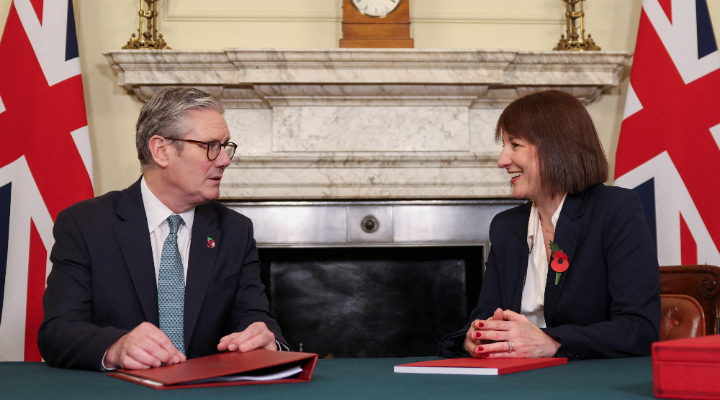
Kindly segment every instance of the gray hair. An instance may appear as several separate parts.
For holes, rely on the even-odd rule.
[[[184,87],[165,87],[155,92],[153,96],[142,108],[136,125],[136,147],[142,168],[150,165],[153,161],[149,146],[150,139],[155,135],[171,138],[183,139],[189,130],[185,117],[188,112],[194,110],[214,110],[223,115],[224,107],[218,99],[199,89]],[[176,148],[181,152],[183,142],[173,141]]]

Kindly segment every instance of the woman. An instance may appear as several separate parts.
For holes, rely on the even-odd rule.
[[[497,123],[495,139],[502,139],[503,149],[498,162],[499,167],[507,170],[515,197],[531,200],[525,204],[500,213],[493,220],[490,227],[491,247],[477,308],[471,313],[470,322],[460,331],[445,337],[440,344],[439,354],[448,357],[474,356],[488,358],[511,357],[566,357],[570,359],[607,358],[649,355],[652,341],[658,341],[660,316],[659,273],[656,251],[639,201],[631,190],[603,186],[608,176],[608,165],[592,121],[585,107],[573,96],[564,92],[552,90],[535,93],[516,100],[505,109]]]

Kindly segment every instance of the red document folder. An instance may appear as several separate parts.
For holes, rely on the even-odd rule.
[[[439,374],[474,375],[499,375],[565,364],[567,363],[567,358],[524,358],[490,359],[461,358],[457,359],[449,359],[434,361],[426,361],[400,365],[394,367],[394,373]]]
[[[233,352],[225,352],[213,355],[189,360],[183,363],[167,366],[142,370],[119,370],[107,375],[117,378],[159,390],[172,389],[205,387],[260,384],[306,382],[310,381],[318,358],[317,354],[294,352],[283,352],[258,349],[247,353]],[[205,379],[231,375],[255,372],[278,366],[298,366],[302,368],[302,372],[296,376],[288,378],[265,381],[243,381],[200,383],[187,383]]]
[[[720,335],[712,335],[698,338],[673,340],[654,343],[652,349],[654,384],[655,397],[667,398],[720,399]]]

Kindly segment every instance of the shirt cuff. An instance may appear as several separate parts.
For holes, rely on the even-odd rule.
[[[109,349],[104,353],[102,360],[101,361],[101,371],[113,371],[116,369],[114,368],[108,368],[105,364],[105,360],[107,353]]]
[[[290,351],[290,349],[287,345],[283,344],[285,343],[279,342],[276,338],[275,343],[276,341],[277,351]]]

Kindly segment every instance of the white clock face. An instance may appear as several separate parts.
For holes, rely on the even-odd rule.
[[[367,16],[381,18],[386,16],[395,10],[399,5],[401,0],[351,0],[351,2],[355,7],[359,11]]]

